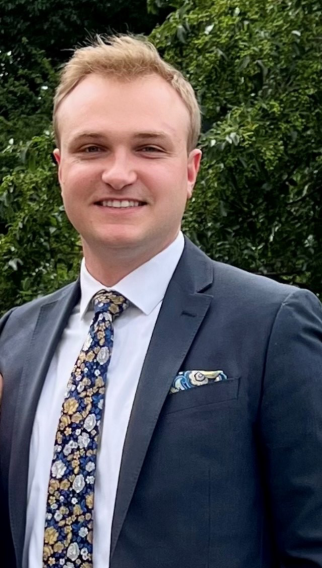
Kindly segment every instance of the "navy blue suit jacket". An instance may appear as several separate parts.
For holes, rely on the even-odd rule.
[[[212,261],[187,240],[184,252],[167,290],[142,370],[124,446],[112,528],[111,568],[322,568],[322,311],[320,303],[313,294]],[[1,516],[7,532],[1,532],[0,558],[6,558],[4,568],[21,568],[26,512],[29,445],[35,411],[49,364],[72,309],[80,297],[77,283],[46,297],[12,310],[1,321],[0,352],[0,370],[4,378],[4,392],[0,425],[1,470]],[[182,370],[224,370],[228,380],[168,395],[174,377]]]

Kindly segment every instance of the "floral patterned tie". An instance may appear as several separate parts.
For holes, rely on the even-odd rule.
[[[54,453],[50,475],[47,500],[43,556],[43,567],[52,566],[70,568],[92,568],[93,515],[96,460],[99,443],[107,373],[113,345],[113,320],[129,306],[129,301],[117,292],[101,290],[93,297],[94,307],[94,315],[87,337],[71,374],[62,408],[55,440]]]

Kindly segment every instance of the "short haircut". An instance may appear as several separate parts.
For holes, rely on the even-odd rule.
[[[73,55],[63,68],[59,84],[57,88],[54,100],[53,121],[56,141],[59,146],[59,133],[57,121],[57,111],[62,101],[85,76],[92,74],[114,77],[121,81],[131,81],[137,77],[157,74],[173,87],[182,100],[189,112],[190,122],[187,145],[189,151],[195,148],[200,133],[201,115],[195,93],[191,85],[178,70],[162,59],[153,44],[141,36],[137,37],[130,35],[115,35],[105,38],[96,35],[96,41],[87,46],[76,49]]]

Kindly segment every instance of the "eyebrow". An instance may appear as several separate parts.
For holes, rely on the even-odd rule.
[[[136,139],[164,139],[169,140],[169,138],[170,138],[168,134],[164,132],[160,132],[156,131],[155,132],[151,131],[153,132],[140,132],[135,134],[134,137]]]
[[[160,131],[150,131],[146,132],[138,132],[133,135],[133,139],[138,140],[158,140],[171,141],[170,135],[164,132]],[[86,131],[78,134],[72,139],[72,143],[79,142],[84,139],[88,140],[89,139],[96,140],[100,139],[100,140],[109,138],[109,136],[103,133],[99,132],[86,132]]]
[[[71,141],[74,143],[75,141],[78,142],[84,139],[96,139],[94,140],[105,138],[105,136],[101,133],[82,132],[73,137]]]

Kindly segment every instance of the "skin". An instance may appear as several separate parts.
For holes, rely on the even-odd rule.
[[[67,215],[81,237],[86,266],[90,273],[103,284],[112,286],[132,271],[166,248],[177,237],[187,200],[191,197],[200,164],[201,152],[197,149],[187,152],[187,140],[189,124],[189,113],[181,98],[165,80],[154,74],[128,82],[121,81],[114,78],[91,74],[83,79],[63,100],[58,110],[60,145],[54,152],[57,163],[63,201]],[[140,206],[123,208],[103,207],[107,200],[117,200],[123,203],[132,200]]]

